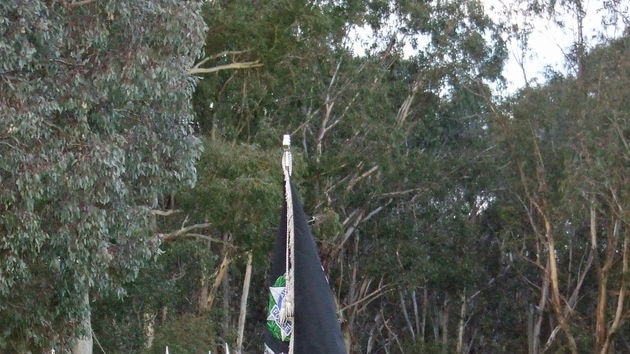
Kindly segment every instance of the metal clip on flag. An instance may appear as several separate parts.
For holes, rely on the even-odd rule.
[[[292,163],[291,144],[291,140],[290,135],[286,134],[283,137],[283,150],[284,150],[282,162],[283,166],[283,169],[285,173],[285,180],[288,172],[288,174],[289,178],[292,172]]]

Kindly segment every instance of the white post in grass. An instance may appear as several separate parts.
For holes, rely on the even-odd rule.
[[[165,354],[169,354],[169,350],[167,345],[166,347],[165,352]]]

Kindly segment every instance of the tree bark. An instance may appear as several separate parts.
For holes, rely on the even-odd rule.
[[[573,354],[578,354],[576,342],[569,325],[568,318],[563,309],[563,300],[560,293],[559,277],[558,272],[558,258],[556,254],[555,233],[552,223],[552,217],[549,210],[548,201],[545,194],[548,189],[546,178],[546,171],[544,166],[542,154],[534,134],[532,134],[534,154],[537,160],[536,175],[536,181],[538,184],[538,192],[531,191],[527,183],[527,179],[521,165],[519,165],[519,172],[524,189],[529,200],[542,220],[544,228],[544,235],[541,240],[547,251],[547,267],[543,277],[548,279],[550,287],[551,297],[550,303],[555,316],[568,342],[570,352]],[[536,229],[535,225],[532,221],[532,226]]]
[[[530,354],[540,354],[540,348],[541,338],[540,338],[543,319],[543,311],[545,308],[548,300],[549,286],[549,281],[548,277],[543,277],[543,283],[541,289],[541,293],[538,305],[532,308],[533,324],[533,330],[531,334],[531,343]]]
[[[467,310],[467,305],[466,288],[464,288],[461,297],[461,303],[459,320],[458,331],[458,337],[456,349],[456,353],[463,353],[463,341],[465,326],[465,322],[466,324],[465,318]]]
[[[428,302],[428,288],[426,282],[424,283],[423,290],[422,311],[422,317],[421,328],[420,332],[421,334],[420,336],[422,341],[424,342],[426,333],[427,315],[429,305]]]
[[[416,334],[410,319],[407,309],[405,300],[404,295],[402,290],[400,290],[399,293],[401,305],[401,307],[405,321],[412,337],[412,338],[415,343],[416,338]]]
[[[599,257],[595,257],[597,270],[598,280],[597,288],[598,290],[596,312],[595,339],[595,352],[600,352],[607,335],[606,315],[607,303],[608,258],[605,261],[605,265],[601,268],[599,262]],[[590,212],[590,222],[591,244],[591,249],[595,252],[597,252],[597,224],[596,211],[594,205],[591,203]]]
[[[80,325],[85,332],[84,336],[76,338],[75,339],[71,349],[71,354],[92,354],[93,350],[93,340],[91,324],[91,311],[88,311],[80,323]],[[87,289],[84,295],[83,301],[83,305],[89,309],[89,294]]]
[[[444,302],[442,307],[440,311],[440,316],[441,336],[442,352],[447,354],[448,350],[448,326],[450,310],[450,306],[449,295],[445,294]]]
[[[615,309],[614,316],[611,321],[609,327],[607,327],[606,315],[607,305],[607,282],[600,281],[599,289],[600,293],[598,298],[597,315],[598,324],[597,342],[598,348],[597,352],[601,354],[608,354],[612,352],[612,344],[617,333],[626,320],[628,316],[627,310],[624,310],[625,300],[628,289],[628,278],[630,251],[630,233],[626,231],[624,236],[622,250],[622,274],[619,286],[617,302]],[[608,243],[610,248],[614,248],[614,252],[607,252],[607,258],[603,268],[605,268],[610,264],[612,266],[614,256],[617,250],[616,247],[611,247],[611,239],[617,240],[620,232],[620,221],[616,219],[613,227],[612,236]],[[603,300],[604,304],[600,305],[599,300]],[[599,324],[600,316],[603,323]],[[611,254],[609,263],[608,254]],[[606,269],[608,275],[610,269]],[[601,291],[604,292],[603,296]]]
[[[145,349],[151,349],[155,335],[155,321],[156,317],[154,313],[143,313],[143,322],[145,338]]]
[[[555,315],[567,339],[569,345],[569,349],[572,354],[578,354],[577,345],[569,325],[567,318],[564,314],[562,302],[559,287],[559,279],[557,267],[557,261],[555,241],[555,236],[549,220],[543,215],[545,219],[545,229],[547,241],[548,254],[549,270],[548,277],[549,277],[551,292],[551,304]]]
[[[245,273],[243,284],[243,292],[241,297],[240,310],[238,325],[238,335],[236,349],[236,354],[241,354],[243,349],[243,344],[244,330],[246,318],[248,295],[251,281],[252,263],[252,253],[248,252],[248,258]]]
[[[216,294],[220,285],[223,281],[229,264],[231,260],[230,261],[228,250],[224,250],[224,256],[220,265],[216,272],[214,281],[211,290],[207,294],[207,300],[205,304],[201,309],[201,313],[205,313],[209,312],[213,305]]]

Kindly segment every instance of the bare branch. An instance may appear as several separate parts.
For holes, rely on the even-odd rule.
[[[349,182],[347,187],[346,188],[347,191],[350,191],[356,183],[357,183],[363,179],[366,178],[375,172],[378,171],[378,167],[379,166],[375,165],[367,171],[362,174],[359,176],[355,177]]]
[[[197,75],[214,73],[219,71],[226,70],[248,69],[260,67],[264,65],[259,61],[253,61],[249,62],[239,62],[221,65],[216,66],[209,68],[199,68],[197,65],[201,64],[201,62],[194,67],[188,70],[188,73],[192,75]]]
[[[225,275],[228,266],[231,261],[228,250],[224,255],[223,259],[220,265],[215,274],[215,280],[213,284],[212,288],[209,294],[204,310],[207,311],[212,308],[213,303],[215,298],[216,292],[219,286]]]
[[[10,143],[4,141],[0,141],[0,144],[8,146],[8,147],[18,151],[23,151],[23,150],[15,146],[10,144]]]
[[[362,221],[363,222],[367,221],[384,209],[384,206],[387,206],[391,201],[391,200],[383,206],[380,206],[371,211],[368,215],[363,218]]]
[[[150,212],[154,215],[159,216],[168,216],[176,213],[180,213],[182,211],[180,210],[175,210],[171,209],[171,210],[164,211],[160,210],[153,210]]]
[[[65,6],[70,7],[77,7],[82,6],[95,2],[99,1],[97,0],[81,0],[79,1],[73,2],[69,2],[65,3]]]
[[[399,109],[397,115],[396,120],[398,125],[402,125],[405,121],[409,114],[411,106],[416,95],[419,89],[423,82],[423,75],[417,75],[419,76],[415,79],[410,92],[405,99]]]
[[[207,59],[216,59],[221,57],[230,55],[234,56],[247,53],[251,51],[250,50],[232,51],[226,50],[228,51],[223,51],[221,52],[208,57]]]
[[[338,312],[342,312],[352,307],[357,307],[363,303],[363,307],[380,297],[391,291],[395,290],[392,284],[385,284],[387,285],[382,285],[378,288],[353,302],[339,309]]]
[[[381,194],[382,197],[388,197],[399,196],[417,192],[426,191],[429,189],[425,187],[423,188],[416,188],[399,191],[390,192],[384,193]]]
[[[203,223],[201,224],[196,224],[185,227],[179,229],[170,233],[157,233],[156,238],[161,242],[170,242],[182,237],[191,237],[202,238],[207,239],[214,242],[223,242],[223,241],[207,236],[194,233],[191,233],[191,231],[208,228],[212,225],[209,223]]]

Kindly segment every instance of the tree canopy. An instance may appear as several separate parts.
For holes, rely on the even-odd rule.
[[[284,133],[292,134],[296,188],[302,198],[338,308],[339,319],[349,353],[468,353],[627,352],[629,228],[628,189],[628,36],[590,44],[584,34],[584,8],[581,0],[557,2],[523,1],[502,19],[488,18],[482,2],[466,0],[432,1],[144,1],[132,3],[90,0],[77,2],[17,1],[0,5],[1,36],[0,105],[0,351],[64,351],[87,338],[97,338],[101,351],[163,353],[166,345],[178,353],[221,352],[226,342],[238,353],[260,353],[267,301],[264,282],[282,200],[281,140]],[[510,97],[499,96],[508,40],[519,39],[525,49],[530,27],[505,23],[513,10],[561,21],[560,12],[572,13],[578,26],[565,73],[548,72],[548,80],[537,86],[532,82]],[[354,37],[359,31],[371,34],[359,45]]]
[[[69,339],[86,331],[81,325],[89,310],[88,299],[110,292],[122,294],[122,284],[134,279],[143,263],[153,251],[152,212],[167,193],[194,183],[196,176],[195,163],[201,152],[199,139],[193,135],[193,114],[190,100],[196,80],[186,72],[200,55],[205,27],[197,3],[173,1],[143,1],[130,3],[122,1],[53,2],[37,1],[5,1],[0,6],[1,38],[0,107],[0,181],[2,188],[0,207],[0,277],[1,329],[0,348],[11,351],[46,350],[56,341],[69,346]]]

